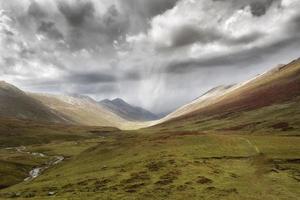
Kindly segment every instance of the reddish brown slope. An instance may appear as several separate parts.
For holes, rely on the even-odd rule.
[[[290,62],[290,64],[279,67],[252,80],[215,101],[211,104],[198,110],[196,110],[187,114],[171,120],[166,123],[181,120],[188,120],[189,118],[200,117],[204,117],[216,115],[224,115],[237,112],[253,110],[256,109],[274,104],[292,100],[300,95],[300,59]]]

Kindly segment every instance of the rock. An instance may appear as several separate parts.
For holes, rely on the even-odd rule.
[[[49,194],[47,195],[51,196],[56,194],[56,192],[55,191],[51,191],[47,193]]]

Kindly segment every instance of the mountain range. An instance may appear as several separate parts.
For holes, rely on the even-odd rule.
[[[124,129],[132,128],[139,125],[138,124],[142,121],[152,120],[158,118],[153,114],[143,108],[132,106],[121,99],[116,99],[112,101],[107,100],[105,101],[97,102],[93,99],[87,96],[77,94],[59,95],[40,93],[35,93],[25,92],[10,84],[3,81],[0,84],[0,117],[5,118],[12,118],[30,120],[53,123],[74,124],[90,126],[103,126],[116,127]]]
[[[130,121],[149,121],[158,119],[158,116],[157,116],[149,111],[146,110],[140,107],[133,106],[127,103],[123,100],[119,98],[115,98],[117,99],[110,100],[106,99],[99,102],[100,105],[103,106],[112,112]]]
[[[154,114],[140,107],[133,106],[118,98],[111,100],[106,99],[98,102],[87,96],[75,94],[63,95],[59,95],[36,93],[27,93],[8,83],[4,82],[0,82],[0,116],[8,118],[28,119],[40,121],[71,124],[77,124],[91,126],[104,126],[117,127],[123,129],[132,129],[143,128],[151,126],[164,126],[175,123],[195,123],[194,128],[200,123],[198,119],[226,118],[226,116],[236,115],[253,110],[258,110],[276,104],[284,104],[296,101],[300,94],[300,60],[298,59],[286,65],[280,65],[271,70],[266,72],[240,84],[218,86],[205,93],[190,103],[183,106],[166,116],[160,119]]]

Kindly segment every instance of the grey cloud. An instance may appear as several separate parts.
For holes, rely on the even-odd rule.
[[[230,45],[231,45],[248,44],[254,42],[259,39],[263,38],[265,35],[263,33],[257,32],[252,32],[254,33],[250,33],[245,35],[238,38],[226,38],[226,35],[224,38],[225,41],[224,42],[225,44]]]
[[[192,25],[183,25],[173,30],[171,36],[170,35],[171,46],[166,47],[168,48],[174,48],[181,47],[195,43],[206,44],[214,42],[218,42],[223,43],[227,45],[232,45],[247,44],[255,41],[263,37],[265,35],[264,34],[257,32],[250,33],[246,35],[242,36],[238,38],[234,38],[230,37],[223,33],[219,32],[217,31],[219,30],[211,29],[203,29],[196,27]],[[165,47],[161,46],[157,46],[160,48],[165,48]]]
[[[178,47],[183,46],[197,42],[204,44],[217,40],[223,37],[222,36],[222,35],[215,30],[209,30],[211,29],[205,30],[200,30],[195,27],[191,25],[184,25],[175,30],[174,29],[171,38],[172,43],[172,47]]]
[[[139,0],[142,7],[142,8],[147,9],[148,16],[146,17],[152,17],[162,13],[169,9],[173,8],[176,4],[179,1],[177,0],[167,0],[163,1],[159,0],[151,0],[153,1],[145,0]]]
[[[59,1],[58,6],[58,7],[60,11],[71,26],[79,26],[83,24],[88,18],[92,18],[94,14],[95,10],[93,3],[89,1],[76,1],[76,3],[72,4],[68,3],[64,1]]]
[[[130,13],[129,17],[131,22],[129,25],[130,25],[130,33],[133,34],[138,33],[142,31],[146,31],[149,26],[149,20],[154,17],[165,12],[165,11],[174,7],[179,0],[118,0],[119,3],[124,13]]]
[[[77,1],[73,4],[60,1],[58,4],[59,11],[60,11],[68,23],[69,27],[68,32],[64,34],[66,42],[70,45],[71,49],[76,50],[84,48],[97,48],[98,46],[105,47],[106,51],[104,52],[107,54],[112,54],[114,51],[112,43],[116,40],[119,41],[124,39],[128,29],[130,21],[127,13],[120,13],[115,5],[111,5],[102,16],[95,15],[95,5],[90,1]]]
[[[141,76],[138,72],[132,71],[125,73],[125,76],[124,74],[123,80],[136,81],[141,79]]]
[[[71,88],[72,91],[69,92],[71,92],[79,94],[95,95],[99,96],[104,95],[110,95],[114,94],[118,92],[118,86],[112,83],[105,83],[107,84],[102,84],[84,85],[76,85],[76,86]],[[102,97],[105,98],[105,96]]]
[[[181,61],[174,61],[168,64],[166,68],[166,73],[176,73],[174,74],[187,73],[201,68],[210,67],[221,67],[232,66],[239,67],[247,65],[252,65],[261,61],[269,55],[274,54],[279,51],[283,48],[287,47],[292,44],[300,44],[300,38],[297,39],[294,38],[280,41],[270,45],[262,47],[258,47],[247,50],[242,51],[237,53],[227,54],[220,56],[201,59],[192,59]]]
[[[259,17],[265,14],[266,12],[266,8],[264,4],[265,3],[259,2],[255,2],[251,4],[251,11],[252,15]]]
[[[11,31],[7,30],[3,30],[3,33],[8,36],[14,36],[15,34]]]
[[[90,72],[92,73],[74,73],[67,75],[64,79],[65,82],[75,82],[78,84],[88,84],[103,83],[116,82],[116,78],[114,75],[98,73],[94,73]]]
[[[268,9],[272,4],[275,1],[273,0],[266,0],[264,1],[256,1],[251,3],[250,6],[252,15],[258,17],[265,15]]]
[[[29,7],[28,6],[28,11],[27,11],[29,16],[31,16],[37,19],[39,19],[43,18],[47,16],[47,14],[43,8],[35,1],[32,1]]]
[[[296,16],[295,16],[287,26],[287,28],[288,32],[295,35],[299,37],[300,25],[300,13]]]
[[[64,38],[62,33],[58,30],[54,22],[48,22],[42,21],[38,29],[38,32],[45,34],[48,38],[53,39],[59,40]]]

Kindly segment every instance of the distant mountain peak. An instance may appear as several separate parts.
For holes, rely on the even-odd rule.
[[[104,99],[99,102],[100,103],[108,103],[112,101],[108,99]]]
[[[119,98],[116,98],[112,100],[112,102],[117,103],[126,103],[127,104],[123,99]]]
[[[134,106],[127,103],[127,102],[120,98],[116,98],[112,100],[106,99],[104,99],[98,103],[111,111],[125,119],[132,121],[149,121],[158,119],[158,116],[157,116],[149,111],[146,110],[140,107]]]

